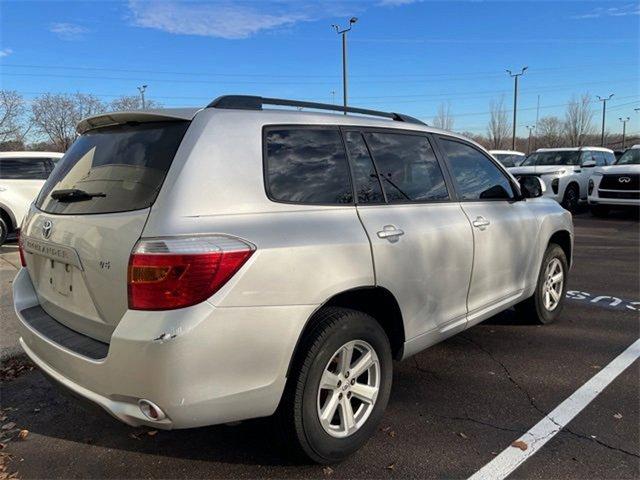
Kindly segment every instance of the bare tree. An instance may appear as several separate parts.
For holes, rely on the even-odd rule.
[[[65,151],[77,137],[76,124],[82,119],[88,116],[103,112],[105,108],[104,104],[96,97],[90,94],[75,93],[77,94],[46,94],[34,100],[31,108],[32,114],[32,121],[38,132],[46,137],[61,151]]]
[[[140,96],[136,95],[131,95],[129,96],[124,96],[114,99],[109,105],[110,110],[117,111],[142,110],[142,104]],[[145,105],[146,109],[150,109],[161,108],[162,104],[158,102],[151,99],[145,99]]]
[[[536,127],[536,143],[538,147],[559,147],[563,146],[565,142],[564,135],[564,126],[562,120],[555,116],[549,116],[540,118]]]
[[[25,137],[28,132],[29,128],[28,124],[25,120],[26,108],[24,99],[17,91],[4,90],[0,90],[0,143],[9,143],[20,144],[24,143]]]
[[[490,103],[490,117],[489,124],[487,128],[488,138],[491,148],[496,149],[504,148],[510,132],[510,125],[506,111],[504,107],[504,97],[501,97],[498,101],[492,100]]]
[[[570,146],[584,146],[585,138],[593,132],[593,111],[591,107],[591,98],[589,94],[584,94],[579,97],[573,96],[567,105],[565,116],[565,132]]]
[[[446,130],[453,130],[454,122],[454,118],[451,112],[451,106],[450,102],[443,102],[439,105],[437,115],[433,119],[433,127],[440,128]]]

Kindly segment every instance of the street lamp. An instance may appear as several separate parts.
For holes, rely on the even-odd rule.
[[[527,125],[526,128],[527,128],[529,132],[528,137],[527,149],[527,153],[528,155],[531,151],[531,143],[532,131],[536,128],[534,124],[533,126]]]
[[[630,117],[627,117],[623,119],[621,116],[619,119],[622,123],[623,124],[622,139],[622,150],[626,149],[625,148],[626,130],[626,124],[630,119]]]
[[[138,86],[137,89],[139,90],[141,98],[142,109],[144,110],[146,109],[145,96],[144,96],[147,85],[141,85],[143,86]]]
[[[336,31],[336,33],[342,35],[342,50],[343,84],[343,97],[344,115],[348,114],[347,113],[347,95],[348,91],[347,78],[347,38],[346,34],[350,31],[352,27],[357,21],[357,17],[352,17],[349,21],[348,27],[344,28],[338,25],[334,24],[332,26]]]
[[[514,79],[514,96],[513,119],[512,147],[512,150],[515,150],[516,136],[516,130],[517,108],[518,86],[519,77],[523,75],[528,68],[527,66],[522,68],[521,73],[514,73],[510,70],[506,70],[509,75]]]
[[[597,97],[598,100],[603,102],[602,124],[601,139],[601,146],[604,147],[605,127],[605,123],[606,107],[607,101],[611,99],[614,95],[613,93],[606,97],[606,98],[598,96]]]

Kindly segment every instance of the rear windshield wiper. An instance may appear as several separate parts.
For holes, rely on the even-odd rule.
[[[61,190],[56,190],[51,193],[51,198],[60,202],[71,202],[84,201],[89,200],[95,197],[106,197],[106,193],[91,193],[78,189],[59,189]]]

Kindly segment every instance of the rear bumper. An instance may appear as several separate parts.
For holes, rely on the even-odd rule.
[[[31,326],[21,312],[39,304],[27,270],[21,269],[13,284],[14,302],[20,325],[20,345],[39,368],[54,381],[72,393],[100,406],[114,417],[132,426],[147,425],[162,429],[197,427],[271,415],[277,407],[285,385],[287,368],[298,337],[315,306],[253,307],[217,308],[206,302],[184,309],[162,312],[127,311],[113,333],[105,359],[90,358],[56,342]],[[165,419],[156,422],[145,417],[138,406],[140,399],[149,400],[161,408],[166,415]]]

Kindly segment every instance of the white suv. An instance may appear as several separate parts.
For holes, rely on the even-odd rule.
[[[578,206],[579,202],[587,200],[588,180],[595,167],[606,166],[615,162],[615,157],[612,150],[598,147],[577,147],[573,148],[542,148],[527,157],[519,167],[509,168],[510,173],[520,179],[529,176],[540,178],[546,185],[545,195],[561,203],[567,210],[574,211]]]
[[[626,151],[613,165],[596,169],[589,180],[588,189],[588,200],[591,212],[597,216],[607,215],[609,208],[629,206],[640,207],[640,145],[635,145]]]
[[[375,432],[389,399],[394,359],[404,359],[515,304],[523,315],[544,323],[556,319],[563,308],[574,235],[570,213],[542,195],[538,179],[526,179],[521,187],[482,147],[457,135],[431,128],[414,119],[399,114],[349,108],[350,115],[262,108],[271,105],[342,111],[336,106],[257,97],[225,96],[205,108],[103,114],[79,123],[80,135],[47,182],[24,223],[21,238],[22,268],[13,284],[15,308],[21,324],[20,345],[48,377],[127,423],[165,429],[196,427],[276,414],[292,448],[321,463],[336,462],[355,451]]]
[[[40,152],[30,151],[28,152],[0,152],[0,246],[6,241],[8,235],[16,230],[20,225],[25,214],[51,172],[55,164],[63,154],[55,152]]]

